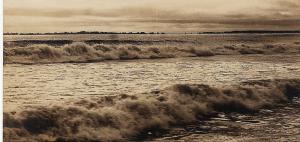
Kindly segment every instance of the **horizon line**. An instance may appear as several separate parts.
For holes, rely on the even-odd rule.
[[[231,31],[217,31],[199,32],[142,32],[144,31],[136,32],[112,32],[94,31],[86,31],[68,32],[4,32],[3,35],[37,35],[62,34],[228,34],[233,33],[231,34],[244,33],[300,33],[300,30],[235,30]]]

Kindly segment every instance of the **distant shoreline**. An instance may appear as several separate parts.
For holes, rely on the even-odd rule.
[[[277,31],[259,30],[248,30],[246,31],[233,31],[215,32],[198,32],[194,33],[192,32],[178,33],[174,33],[156,32],[109,32],[89,31],[71,32],[60,32],[36,33],[21,33],[9,32],[2,34],[5,35],[57,35],[76,34],[104,34],[102,35],[109,34],[148,34],[300,34],[300,30],[294,31]]]

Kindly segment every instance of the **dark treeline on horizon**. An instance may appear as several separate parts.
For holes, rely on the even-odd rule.
[[[171,34],[173,33],[157,32],[106,32],[90,31],[92,32],[86,31],[82,31],[78,32],[59,32],[35,33],[25,33],[7,32],[3,34],[6,35],[52,35],[69,34]],[[300,30],[293,30],[287,31],[289,30],[283,31],[284,30],[279,31],[261,30],[246,30],[244,31],[233,31],[215,32],[202,32],[194,33],[192,32],[178,33],[175,34],[241,34],[245,33],[254,34],[261,34],[270,33],[268,34],[277,33],[300,33]]]
[[[107,32],[91,31],[92,32],[86,31],[81,31],[79,32],[54,32],[50,33],[52,32],[42,33],[23,33],[9,32],[3,34],[5,35],[50,35],[67,34],[166,34],[163,32]]]
[[[300,30],[289,30],[291,31],[287,30],[273,31],[269,30],[247,30],[243,31],[233,31],[217,32],[200,32],[197,34],[237,34],[244,33],[255,34],[274,33],[300,33]]]

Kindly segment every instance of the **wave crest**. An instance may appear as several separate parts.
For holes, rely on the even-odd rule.
[[[231,46],[226,45],[219,47],[208,47],[195,44],[161,44],[143,45],[121,44],[87,44],[84,42],[74,42],[70,44],[65,44],[61,46],[46,44],[31,44],[27,46],[23,47],[14,47],[4,48],[4,63],[19,63],[24,64],[47,63],[64,63],[73,62],[77,63],[86,62],[98,62],[106,60],[121,60],[144,59],[170,58],[179,57],[201,57],[219,55],[229,55],[252,54],[296,54],[300,53],[300,48],[296,45],[274,45],[252,46],[241,44],[243,45]]]
[[[4,140],[11,140],[50,141],[115,141],[145,138],[149,132],[156,134],[163,130],[167,129],[174,125],[183,125],[191,123],[219,112],[225,112],[252,113],[266,107],[273,107],[280,103],[288,102],[292,97],[299,97],[300,93],[300,79],[292,80],[266,80],[245,82],[240,85],[226,88],[218,88],[200,84],[187,84],[175,85],[160,91],[154,91],[148,94],[138,95],[130,95],[106,96],[91,100],[83,100],[75,102],[73,106],[40,107],[32,110],[28,110],[15,114],[4,113]]]

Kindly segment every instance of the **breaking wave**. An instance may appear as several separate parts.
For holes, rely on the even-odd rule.
[[[300,79],[293,80],[272,80],[250,81],[239,84],[241,85],[224,88],[218,88],[200,84],[183,84],[175,85],[160,91],[154,91],[148,94],[132,95],[124,95],[99,97],[98,99],[88,100],[83,100],[76,102],[71,106],[41,107],[34,109],[16,113],[4,113],[4,140],[37,141],[76,142],[117,141],[136,140],[140,140],[144,138],[149,134],[156,134],[175,125],[183,125],[207,118],[212,115],[221,112],[253,113],[262,108],[270,108],[282,103],[286,103],[294,97],[300,97]]]
[[[156,44],[152,45],[148,44],[135,44],[137,45],[123,43],[121,44],[103,44],[97,41],[88,41],[89,45],[85,42],[74,42],[67,44],[71,41],[52,41],[51,43],[39,41],[34,44],[27,44],[23,47],[16,46],[4,48],[4,62],[7,63],[33,64],[38,63],[68,63],[72,62],[77,63],[86,62],[84,63],[95,62],[99,62],[107,60],[122,60],[145,59],[170,58],[181,57],[198,57],[220,55],[228,55],[251,54],[296,54],[300,53],[300,47],[297,45],[271,45],[253,46],[241,44],[242,45],[234,45],[230,46],[226,45],[218,47],[208,47],[199,45],[179,44],[174,43],[172,44]]]

